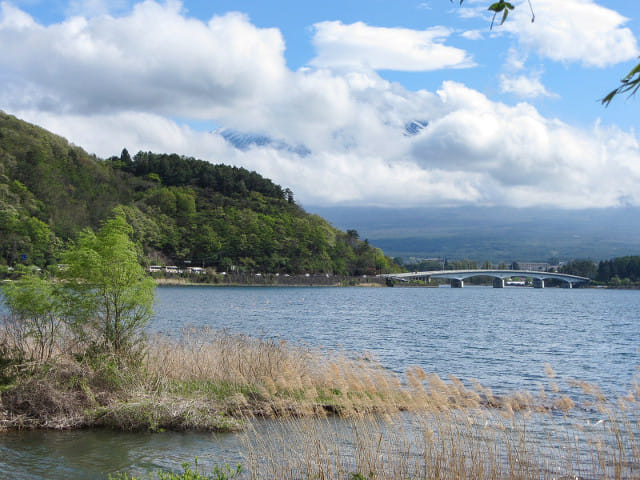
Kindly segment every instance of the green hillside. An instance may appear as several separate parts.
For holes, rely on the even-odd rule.
[[[370,274],[395,268],[393,262],[378,249],[359,239],[356,230],[339,231],[319,216],[306,213],[295,201],[292,192],[251,171],[176,155],[141,152],[131,157],[125,148],[120,155],[103,160],[43,129],[0,112],[0,265],[32,264],[42,267],[57,263],[66,246],[85,228],[97,229],[117,206],[122,208],[134,230],[134,239],[144,252],[143,263],[178,264],[186,263],[226,270],[233,266],[249,271],[283,273],[323,272],[349,275]]]

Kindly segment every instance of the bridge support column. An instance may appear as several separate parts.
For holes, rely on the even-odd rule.
[[[543,288],[545,287],[544,283],[544,279],[536,278],[534,278],[533,281],[533,287],[536,288]]]
[[[505,282],[503,278],[494,278],[493,281],[493,288],[504,288],[505,286]]]
[[[451,288],[463,288],[464,286],[464,282],[463,280],[453,279],[451,281]]]
[[[566,282],[563,284],[563,288],[565,288],[572,289],[573,285],[574,284],[570,282]]]

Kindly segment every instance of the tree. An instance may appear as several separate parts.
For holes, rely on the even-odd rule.
[[[11,316],[4,319],[4,332],[8,334],[12,350],[22,356],[25,360],[34,361],[39,363],[46,362],[52,357],[62,324],[60,317],[61,307],[59,297],[56,293],[56,285],[36,274],[25,274],[20,279],[2,285],[2,291],[5,303],[11,312]]]
[[[596,277],[597,271],[597,267],[592,260],[582,259],[571,260],[560,269],[560,273],[585,277],[592,278]]]
[[[73,321],[75,331],[101,351],[115,354],[123,359],[134,359],[144,345],[144,328],[151,318],[154,295],[154,281],[146,276],[143,268],[138,262],[138,247],[129,239],[133,229],[127,223],[122,209],[115,209],[115,216],[105,222],[97,233],[88,230],[81,234],[78,244],[65,254],[65,263],[69,266],[64,272],[67,307],[67,314]]]

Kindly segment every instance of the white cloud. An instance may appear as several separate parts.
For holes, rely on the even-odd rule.
[[[557,96],[547,90],[540,80],[541,75],[536,73],[530,76],[523,75],[511,76],[503,74],[499,75],[500,87],[501,91],[505,93],[510,93],[522,98],[554,97]]]
[[[469,30],[462,33],[461,36],[466,39],[471,40],[480,40],[484,38],[485,34],[486,33],[480,30]]]
[[[130,15],[118,18],[103,16],[90,19],[77,17],[46,27],[38,25],[26,14],[4,2],[0,5],[0,44],[11,48],[0,48],[0,70],[17,84],[26,83],[36,95],[21,97],[0,97],[3,104],[18,108],[30,108],[91,113],[136,108],[169,114],[206,118],[223,114],[227,110],[249,105],[271,95],[271,90],[279,88],[287,73],[283,56],[284,42],[279,30],[255,28],[244,15],[235,13],[213,18],[207,23],[185,17],[178,2],[168,2],[164,6],[148,0],[135,6]]]
[[[416,37],[395,28],[374,33],[391,35],[380,56],[371,53],[365,36],[349,25],[331,45],[352,41],[354,47],[345,58],[357,60],[354,68],[336,69],[329,51],[319,51],[318,59],[325,59],[332,68],[306,68],[292,73],[285,65],[283,37],[278,30],[257,28],[244,15],[232,13],[203,22],[186,16],[179,3],[160,4],[147,0],[122,17],[75,18],[45,27],[6,2],[0,5],[0,103],[3,109],[49,129],[103,157],[118,154],[121,149],[172,152],[250,168],[292,189],[303,204],[449,205],[454,204],[587,206],[640,205],[640,148],[635,134],[597,125],[590,129],[577,129],[543,116],[527,102],[512,106],[494,102],[481,93],[458,83],[447,82],[435,93],[424,90],[414,92],[386,80],[357,62],[372,61],[371,68],[392,68],[392,51],[411,52],[397,60],[396,69],[408,62],[412,54],[420,57],[422,50],[409,42]],[[190,128],[189,119],[203,119],[214,124],[267,135],[311,150],[307,157],[272,147],[254,147],[244,151],[235,149],[219,135]],[[428,121],[428,126],[414,136],[403,136],[405,124],[413,120]],[[545,88],[531,80],[529,87],[532,92]],[[411,44],[405,49],[399,48],[403,39]],[[185,118],[184,125],[170,118]],[[373,32],[363,25],[366,35]]]
[[[636,205],[640,204],[640,194],[630,186],[640,180],[640,149],[636,135],[613,129],[603,129],[596,125],[591,132],[574,129],[559,121],[544,118],[530,105],[523,103],[512,107],[488,100],[484,95],[454,82],[446,82],[438,94],[449,111],[433,121],[413,147],[413,156],[423,168],[444,168],[453,172],[466,172],[482,176],[482,182],[475,187],[482,193],[481,203],[518,206],[541,205],[561,205],[567,207],[619,206],[623,193]]]
[[[318,67],[343,68],[353,69],[366,68],[377,70],[387,69],[405,71],[427,71],[448,68],[462,68],[472,66],[473,63],[468,53],[455,47],[447,46],[442,43],[452,32],[442,26],[420,31],[401,28],[387,28],[370,26],[360,22],[346,25],[338,21],[327,21],[315,24],[314,45],[318,53],[310,64]]]
[[[507,53],[507,59],[505,65],[510,71],[515,72],[523,70],[528,56],[521,51],[515,48],[511,47]]]
[[[623,26],[628,20],[615,11],[601,6],[591,0],[534,0],[536,18],[535,23],[531,22],[530,10],[526,2],[519,3],[507,22],[501,27],[517,36],[522,45],[536,52],[543,57],[562,62],[578,62],[585,66],[602,68],[635,58],[639,53],[637,41],[630,29]]]

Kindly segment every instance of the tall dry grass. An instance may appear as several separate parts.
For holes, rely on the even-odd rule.
[[[280,419],[266,427],[254,424],[244,435],[247,469],[252,479],[321,479],[325,480],[472,479],[640,479],[640,431],[638,393],[615,402],[598,401],[596,409],[573,414],[556,410],[510,410],[485,406],[406,412],[389,415],[373,415],[345,418]]]
[[[147,387],[159,395],[191,394],[195,397],[222,400],[238,408],[238,413],[262,416],[300,415],[326,413],[344,416],[414,410],[436,411],[451,408],[470,408],[499,402],[487,389],[469,389],[452,376],[447,383],[434,374],[428,374],[418,367],[410,368],[403,377],[387,369],[367,355],[354,356],[342,351],[329,351],[293,344],[275,339],[262,339],[240,334],[201,329],[186,331],[180,340],[154,339],[150,342],[146,361]],[[516,397],[502,401],[521,409],[525,401]]]
[[[175,394],[189,386],[191,394],[202,399],[215,398],[230,412],[246,419],[246,465],[253,479],[432,479],[486,478],[491,479],[640,478],[640,389],[636,383],[623,398],[610,399],[596,387],[584,382],[560,380],[547,364],[548,384],[533,393],[523,391],[499,396],[476,382],[469,387],[453,376],[445,379],[414,366],[401,375],[387,370],[372,358],[339,351],[326,351],[275,340],[262,339],[216,331],[189,331],[179,342],[151,341],[147,366],[158,391]],[[276,417],[267,430],[256,426],[256,417]],[[226,385],[226,396],[212,390],[212,385]]]
[[[240,427],[234,418],[245,421],[246,466],[253,479],[432,479],[485,478],[494,479],[599,478],[640,479],[640,387],[635,383],[624,396],[612,399],[591,383],[558,380],[550,366],[546,367],[549,383],[534,393],[520,392],[499,396],[476,382],[468,386],[453,376],[445,379],[414,366],[401,375],[390,371],[369,356],[339,351],[328,351],[286,342],[204,329],[186,331],[180,339],[150,338],[143,366],[139,370],[123,372],[119,363],[80,364],[62,348],[52,356],[56,363],[45,368],[42,375],[22,379],[14,389],[3,394],[0,425],[11,426],[65,428],[102,425],[122,429],[230,430]],[[254,423],[265,417],[277,418],[266,431]]]

